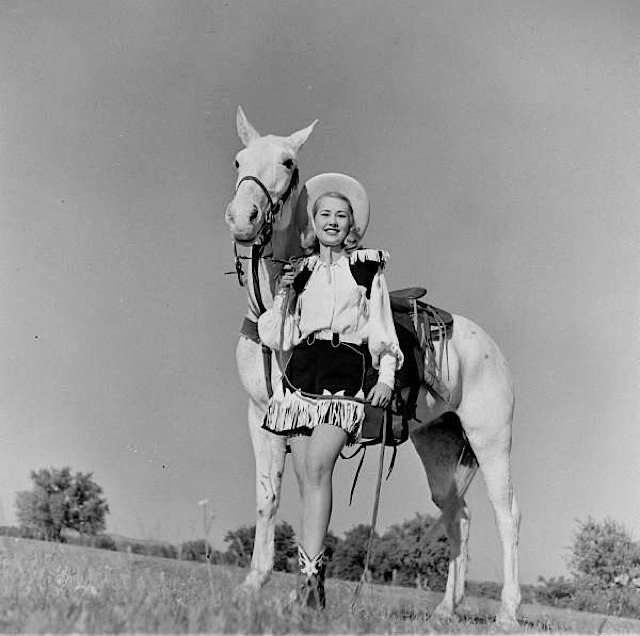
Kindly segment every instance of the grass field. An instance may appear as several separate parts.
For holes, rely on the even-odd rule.
[[[262,591],[252,594],[241,593],[236,589],[245,572],[238,569],[34,541],[0,538],[0,633],[263,633],[276,634],[299,633],[450,633],[483,634],[497,631],[492,621],[498,604],[491,600],[471,599],[464,605],[463,617],[444,623],[429,622],[429,616],[441,595],[404,588],[365,586],[353,613],[350,608],[354,584],[330,579],[327,588],[328,608],[323,614],[290,605],[288,598],[295,581],[292,575],[277,573]],[[629,621],[548,608],[531,608],[524,610],[519,632],[640,633],[640,621]]]

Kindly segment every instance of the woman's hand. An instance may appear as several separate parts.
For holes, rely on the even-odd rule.
[[[388,406],[390,402],[392,394],[392,389],[386,384],[382,382],[378,382],[371,390],[366,398],[371,404],[373,406],[383,407],[384,408]]]
[[[282,274],[279,283],[279,290],[283,290],[292,285],[296,277],[297,273],[294,267],[290,264],[284,265]]]

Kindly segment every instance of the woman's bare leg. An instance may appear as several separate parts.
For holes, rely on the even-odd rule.
[[[347,439],[346,431],[336,426],[323,424],[316,427],[309,438],[291,438],[290,442],[294,459],[294,465],[298,465],[303,481],[302,493],[303,499],[302,530],[300,544],[307,554],[312,558],[322,550],[332,511],[332,475],[337,458]]]

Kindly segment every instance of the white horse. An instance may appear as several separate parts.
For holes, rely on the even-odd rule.
[[[464,595],[469,531],[469,512],[456,480],[458,463],[466,438],[476,456],[495,515],[503,550],[503,584],[500,610],[495,620],[502,626],[514,627],[521,598],[518,577],[517,551],[520,515],[513,491],[510,458],[514,392],[507,364],[496,344],[480,327],[464,317],[455,315],[453,333],[448,345],[448,371],[442,379],[450,395],[448,403],[432,392],[424,391],[418,416],[422,422],[411,421],[410,437],[426,471],[432,499],[443,512],[450,544],[451,558],[444,597],[434,612],[437,617],[450,618]],[[306,218],[295,218],[297,191],[297,154],[312,132],[315,123],[286,137],[259,134],[239,107],[237,115],[237,130],[244,147],[236,157],[237,178],[235,195],[226,208],[225,219],[236,245],[238,276],[246,282],[249,304],[242,335],[237,347],[237,364],[242,384],[249,397],[248,417],[256,464],[257,525],[251,567],[243,585],[248,588],[258,588],[266,582],[273,568],[275,515],[279,504],[286,449],[286,440],[261,428],[268,401],[268,384],[278,382],[279,374],[276,358],[259,343],[253,326],[263,308],[271,305],[275,279],[281,262],[300,252],[300,233],[306,224]],[[463,428],[443,426],[442,415],[452,411],[457,415]],[[267,378],[264,371],[271,366],[271,377]],[[243,263],[252,273],[244,276]]]

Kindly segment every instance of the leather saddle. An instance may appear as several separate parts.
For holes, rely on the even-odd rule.
[[[436,307],[420,300],[428,291],[422,287],[409,287],[390,292],[391,307],[396,323],[398,316],[405,314],[413,314],[416,319],[420,317],[426,317],[429,330],[429,335],[431,340],[438,340],[444,337],[450,337],[453,326],[453,318],[450,312]]]
[[[384,437],[385,445],[393,447],[393,454],[387,474],[388,479],[395,463],[397,447],[409,438],[409,420],[417,420],[417,402],[421,386],[425,385],[430,392],[448,404],[451,396],[442,378],[442,359],[447,340],[452,336],[453,318],[450,313],[420,300],[428,291],[421,287],[410,287],[393,291],[389,294],[394,323],[400,347],[404,355],[404,364],[396,374],[394,395],[391,405],[385,409],[365,406],[365,416],[361,431],[358,450],[351,457],[367,446],[380,444]],[[377,382],[377,372],[370,368],[365,381],[365,394]],[[355,486],[364,458],[364,453],[356,472],[351,490],[350,503],[353,497]],[[434,341],[439,341],[439,356],[434,345]]]
[[[408,418],[414,417],[420,384],[424,383],[428,389],[446,402],[450,400],[449,391],[441,379],[443,356],[447,341],[452,335],[454,321],[451,313],[420,300],[428,291],[422,287],[410,287],[389,292],[394,322],[400,346],[405,358],[404,364],[398,373],[396,379],[396,389],[409,389],[404,407]]]

